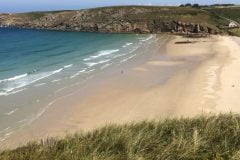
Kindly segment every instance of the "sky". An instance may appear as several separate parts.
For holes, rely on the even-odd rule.
[[[103,6],[124,5],[177,5],[185,3],[193,3],[206,4],[225,3],[229,3],[240,4],[240,0],[0,0],[0,13],[7,13],[22,12],[39,11],[60,10],[73,10],[78,9],[91,8]]]

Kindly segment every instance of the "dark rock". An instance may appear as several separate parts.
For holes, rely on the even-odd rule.
[[[170,32],[179,34],[200,33],[211,34],[215,34],[219,32],[208,26],[204,26],[200,24],[196,24],[194,23],[170,20],[164,20],[156,16],[150,19],[139,16],[136,15],[146,13],[151,13],[152,11],[147,9],[141,8],[134,8],[134,7],[130,9],[118,9],[108,8],[96,11],[92,10],[70,11],[66,11],[54,13],[49,13],[42,16],[33,20],[29,20],[28,18],[19,18],[15,20],[8,20],[10,16],[8,15],[0,15],[0,25],[9,25],[21,28],[31,28],[52,30],[71,31],[101,32],[106,32],[129,33],[151,33]]]

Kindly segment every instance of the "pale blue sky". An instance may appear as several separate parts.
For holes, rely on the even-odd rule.
[[[196,3],[205,4],[226,3],[231,3],[240,4],[240,0],[0,0],[0,12],[17,12],[38,11],[54,10],[71,9],[75,9],[90,8],[102,6],[121,5],[134,5],[132,4],[139,5],[178,5],[184,3]]]

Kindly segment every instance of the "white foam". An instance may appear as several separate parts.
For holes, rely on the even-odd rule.
[[[127,54],[117,54],[119,55],[114,55],[113,58],[117,58],[125,55]]]
[[[111,61],[111,59],[104,59],[106,60],[101,60],[97,62],[94,62],[84,63],[90,67],[88,68],[90,68],[96,65],[105,63]]]
[[[148,41],[154,37],[155,36],[151,35],[147,38],[139,38],[141,42],[143,42]]]
[[[79,73],[78,73],[74,74],[74,75],[69,78],[72,79],[78,76],[79,75],[81,74]]]
[[[121,51],[119,49],[115,49],[113,50],[105,50],[99,51],[97,55],[91,56],[89,58],[85,58],[84,61],[86,61],[98,58],[100,57],[109,55],[116,52]]]
[[[62,71],[64,69],[62,68],[59,69],[54,71],[46,72],[35,74],[31,74],[29,75],[25,74],[20,76],[16,76],[10,79],[4,81],[5,83],[3,88],[1,89],[5,92],[0,92],[0,96],[6,96],[15,92],[14,90],[24,87],[31,84],[48,77],[52,75],[56,74]],[[35,86],[40,86],[40,84],[39,84]],[[23,90],[19,90],[18,92],[21,91]],[[41,85],[43,85],[42,83]],[[12,92],[13,90],[14,92]]]
[[[111,61],[111,59],[105,59],[107,60],[102,60],[96,63],[101,64]]]
[[[55,91],[55,93],[58,93],[67,88],[68,87],[63,87]]]
[[[131,59],[137,55],[135,54],[133,55],[132,55],[127,58],[120,61],[122,63],[127,61]]]
[[[23,123],[28,121],[30,119],[25,118],[25,119],[20,120],[16,123]]]
[[[87,70],[85,69],[78,71],[77,73],[70,77],[71,79],[76,77],[82,73],[83,73]]]
[[[126,46],[132,45],[134,43],[126,43]]]
[[[0,96],[6,96],[9,95],[5,92],[0,92]]]
[[[86,71],[86,69],[82,69],[84,70],[80,70],[79,73],[82,73]]]
[[[50,81],[52,82],[52,83],[61,81],[61,79],[57,79],[55,80]]]
[[[100,51],[98,55],[92,57],[96,58],[107,55],[110,55],[111,54],[119,51],[119,49],[114,49],[116,50],[106,50]]]
[[[0,92],[0,96],[6,96],[18,93],[23,91],[27,89],[28,88],[22,88],[24,89],[15,90],[17,91],[7,92]]]
[[[91,62],[89,63],[84,63],[88,66],[91,67],[96,65],[99,64],[95,62]]]
[[[5,115],[9,116],[16,112],[18,109],[18,108],[15,109],[10,111],[6,113],[5,114]]]
[[[28,74],[26,73],[21,75],[16,76],[6,79],[0,80],[0,84],[2,82],[12,81],[23,78],[24,77],[28,76]]]
[[[16,94],[17,93],[21,92],[27,89],[28,88],[24,88],[22,89],[18,89],[20,90],[13,91],[7,94],[8,95]]]
[[[112,65],[112,63],[108,63],[110,64],[105,64],[105,65],[100,68],[103,69],[104,69]]]
[[[73,64],[68,65],[64,66],[64,68],[69,68],[73,66]]]
[[[10,132],[8,133],[7,133],[3,136],[6,137],[10,136],[13,132]]]
[[[3,130],[6,131],[10,129],[12,127],[8,127]]]
[[[92,69],[85,72],[86,73],[90,73],[96,70],[94,69]]]
[[[86,59],[82,59],[85,61],[91,60],[91,58],[84,58]]]
[[[6,140],[6,138],[0,138],[0,142],[2,142]]]
[[[45,85],[47,83],[42,83],[34,85],[35,87],[39,87]]]
[[[71,78],[71,79],[76,77],[81,74],[78,72],[69,78]]]
[[[129,52],[132,53],[136,51],[139,47],[140,46],[137,46],[133,48],[134,49]]]
[[[51,75],[57,73],[61,72],[63,69],[64,68],[60,68],[60,69],[53,71]]]

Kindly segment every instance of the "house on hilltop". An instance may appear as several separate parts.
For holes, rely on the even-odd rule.
[[[235,28],[240,27],[239,24],[233,21],[230,22],[228,27],[231,28]]]

